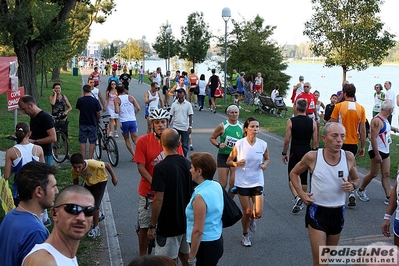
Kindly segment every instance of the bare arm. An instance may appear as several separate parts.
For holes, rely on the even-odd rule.
[[[138,171],[141,176],[148,182],[151,184],[152,182],[152,177],[146,169],[145,166],[145,164],[141,163],[137,163]]]
[[[389,203],[387,209],[385,213],[387,215],[392,215],[396,209],[397,207],[397,192],[396,194],[397,186],[397,182],[395,182],[390,194],[390,198]],[[385,219],[385,215],[384,218],[382,226],[382,234],[387,237],[390,237],[391,233],[390,232],[390,219]]]
[[[224,128],[222,123],[220,123],[215,129],[210,138],[209,140],[215,147],[218,143],[217,138],[224,134]],[[220,143],[220,144],[219,148],[223,148],[225,147],[225,143]]]
[[[140,111],[140,107],[138,103],[134,97],[130,95],[129,96],[129,101],[134,105],[135,109],[135,114],[136,114]]]
[[[360,157],[364,156],[365,152],[366,135],[366,131],[365,122],[360,122],[359,126],[360,128],[359,132],[360,134],[360,138],[361,146],[359,152],[359,157]]]
[[[159,217],[160,212],[162,207],[164,195],[164,192],[155,191],[154,198],[152,204],[152,213],[150,223],[152,225],[156,225],[157,222]]]
[[[4,179],[8,180],[11,176],[12,172],[12,161],[16,158],[15,151],[12,149],[14,148],[9,148],[6,152],[5,158],[4,175]]]
[[[67,97],[67,96],[64,95],[64,98],[66,105],[68,108],[64,113],[64,115],[67,115],[72,109],[72,107]]]
[[[317,152],[315,151],[310,151],[303,156],[302,160],[298,163],[296,165],[291,171],[289,175],[290,176],[290,180],[293,186],[298,193],[299,196],[303,201],[306,205],[308,205],[314,202],[314,199],[310,198],[311,195],[312,197],[312,193],[307,193],[302,190],[302,188],[299,175],[303,172],[308,169],[311,172],[313,172],[315,162],[317,154]]]
[[[288,147],[290,142],[292,131],[292,123],[291,119],[288,119],[287,121],[286,128],[286,132],[283,146],[283,150],[282,153],[286,155],[282,155],[282,160],[284,164],[287,164],[288,160],[287,151],[288,153]]]
[[[235,146],[234,145],[233,149],[229,155],[228,160],[227,158],[226,165],[227,165],[231,167],[237,167],[241,166],[241,167],[245,165],[245,159],[241,159],[241,160],[236,162],[234,161],[237,157],[238,152],[237,151],[237,147]]]
[[[159,91],[157,92],[159,97],[160,107],[163,108],[164,106],[161,94]]]
[[[319,141],[317,127],[317,122],[315,120],[311,120],[313,121],[313,133],[312,135],[313,149],[316,149],[319,145]]]
[[[35,140],[30,139],[30,142],[33,143],[36,141],[36,144],[40,145],[53,143],[56,142],[56,132],[54,127],[52,128],[51,128],[46,131],[47,135],[45,138],[43,138]]]
[[[203,233],[206,214],[206,205],[203,199],[200,195],[196,195],[194,200],[192,204],[193,204],[194,216],[194,224],[191,237],[191,243],[190,247],[189,260],[193,260],[195,258],[198,251],[199,245],[200,245]]]
[[[115,113],[119,114],[120,110],[120,102],[121,104],[119,97],[116,97],[114,100],[114,105]]]
[[[117,177],[116,177],[114,172],[110,164],[106,162],[104,162],[105,166],[105,169],[110,173],[112,180],[113,185],[116,186],[118,182],[118,181]]]
[[[57,264],[53,256],[45,250],[39,250],[29,255],[25,260],[23,266],[35,266],[39,265],[44,266],[57,266]]]

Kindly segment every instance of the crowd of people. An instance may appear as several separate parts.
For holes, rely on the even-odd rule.
[[[198,77],[193,68],[189,73],[177,71],[174,78],[169,71],[164,76],[160,67],[149,75],[150,89],[143,94],[147,132],[143,136],[138,135],[137,118],[141,108],[134,96],[128,93],[132,75],[115,63],[110,66],[113,74],[109,77],[104,99],[98,87],[104,74],[101,65],[95,66],[85,85],[75,107],[79,112],[79,134],[80,152],[70,156],[72,185],[62,190],[53,204],[58,188],[54,177],[56,170],[52,165],[51,145],[55,140],[54,117],[67,122],[72,107],[67,96],[61,93],[61,84],[55,83],[50,97],[51,115],[39,108],[30,95],[22,96],[19,106],[23,113],[30,116],[30,125],[21,122],[14,128],[18,143],[7,151],[4,177],[8,179],[14,174],[13,196],[16,209],[8,214],[0,226],[0,260],[3,265],[45,265],[43,261],[54,261],[60,265],[77,265],[76,254],[80,239],[85,236],[96,237],[101,236],[99,221],[104,218],[99,209],[109,178],[115,187],[119,181],[109,163],[92,159],[97,138],[97,129],[101,111],[110,114],[110,136],[119,137],[119,129],[141,177],[138,189],[138,227],[139,253],[143,261],[152,259],[145,256],[150,242],[155,241],[155,255],[171,265],[180,259],[183,265],[216,265],[223,254],[222,218],[223,210],[223,188],[233,200],[236,194],[243,213],[241,221],[242,230],[241,243],[243,247],[252,247],[250,231],[256,233],[256,221],[263,215],[265,171],[270,161],[268,143],[258,137],[261,126],[257,118],[251,116],[243,122],[239,121],[240,110],[249,112],[248,107],[254,95],[263,93],[265,83],[260,72],[255,77],[233,70],[232,83],[236,98],[235,103],[227,106],[224,112],[228,117],[215,128],[209,140],[218,150],[216,158],[207,152],[188,152],[194,149],[192,134],[194,110],[204,111],[205,95],[209,96],[209,110],[216,114],[216,90],[222,86],[214,68],[208,81],[203,73]],[[383,187],[386,197],[383,202],[388,205],[381,231],[388,237],[391,218],[397,207],[397,184],[391,189],[389,179],[390,160],[389,155],[390,131],[399,132],[391,123],[395,100],[390,81],[385,82],[385,94],[380,84],[375,85],[373,116],[371,121],[368,154],[370,158],[370,170],[362,180],[358,178],[355,156],[364,156],[366,145],[366,117],[364,107],[355,100],[355,85],[344,82],[341,90],[331,96],[329,105],[319,101],[320,94],[301,76],[293,91],[293,116],[287,120],[286,131],[282,153],[282,162],[288,165],[288,185],[294,197],[293,213],[298,213],[306,206],[305,224],[308,230],[314,265],[319,265],[319,245],[337,245],[344,225],[344,211],[347,197],[349,207],[356,207],[356,196],[362,201],[369,201],[365,188],[381,169]],[[7,245],[15,232],[19,245],[25,245],[23,250]],[[44,228],[50,224],[47,212],[48,207],[53,218],[54,228],[51,234]],[[22,229],[20,214],[31,220],[31,225]],[[280,95],[277,83],[272,93],[274,99]],[[399,225],[399,210],[394,221],[394,227]],[[394,243],[399,247],[399,235],[395,234]],[[129,265],[140,265],[138,258]],[[79,177],[83,178],[83,185],[79,186]],[[118,78],[116,74],[119,69],[123,72]],[[318,148],[323,141],[325,148]],[[243,100],[245,109],[239,105]],[[24,239],[24,234],[32,237]]]

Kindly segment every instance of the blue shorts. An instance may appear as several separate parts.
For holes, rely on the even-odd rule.
[[[86,143],[88,138],[90,144],[95,144],[97,140],[97,126],[91,125],[90,126],[86,125],[79,125],[79,136],[78,136],[80,144],[81,143]]]
[[[395,236],[399,237],[399,220],[395,219],[394,218],[394,222],[393,231],[395,235]]]
[[[125,122],[121,122],[121,129],[123,134],[134,133],[138,132],[138,129],[136,121],[129,121]]]

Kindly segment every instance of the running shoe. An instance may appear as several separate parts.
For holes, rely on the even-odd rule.
[[[242,235],[241,242],[242,245],[246,247],[251,247],[251,243],[249,234],[245,234],[247,235]]]
[[[101,212],[99,216],[99,221],[103,221],[105,219],[105,215]]]
[[[193,146],[191,145],[190,144],[190,149],[191,151],[194,150]]]
[[[352,207],[356,206],[356,199],[353,191],[349,193],[348,202],[349,200],[348,205],[348,206]]]
[[[365,190],[361,191],[358,189],[356,192],[357,195],[360,200],[363,201],[367,202],[369,201],[369,197],[367,197],[366,192]]]
[[[251,216],[250,221],[249,229],[251,232],[255,232],[256,230],[256,222],[254,218],[252,217]]]
[[[389,201],[390,199],[389,198],[385,198],[384,203],[385,205],[389,205]]]
[[[302,199],[298,196],[296,196],[294,201],[294,205],[292,209],[293,214],[294,213],[298,213],[303,207],[303,203]]]
[[[95,238],[101,235],[99,226],[97,226],[93,228],[88,232],[87,236],[93,238]]]

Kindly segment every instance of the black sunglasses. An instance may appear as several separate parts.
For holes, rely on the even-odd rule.
[[[53,208],[57,208],[63,206],[64,206],[64,210],[68,213],[73,215],[77,215],[81,212],[83,211],[85,215],[85,216],[90,217],[94,215],[95,208],[91,206],[83,207],[79,205],[75,204],[62,204],[55,207]]]
[[[304,88],[309,88],[309,86],[304,86]]]

